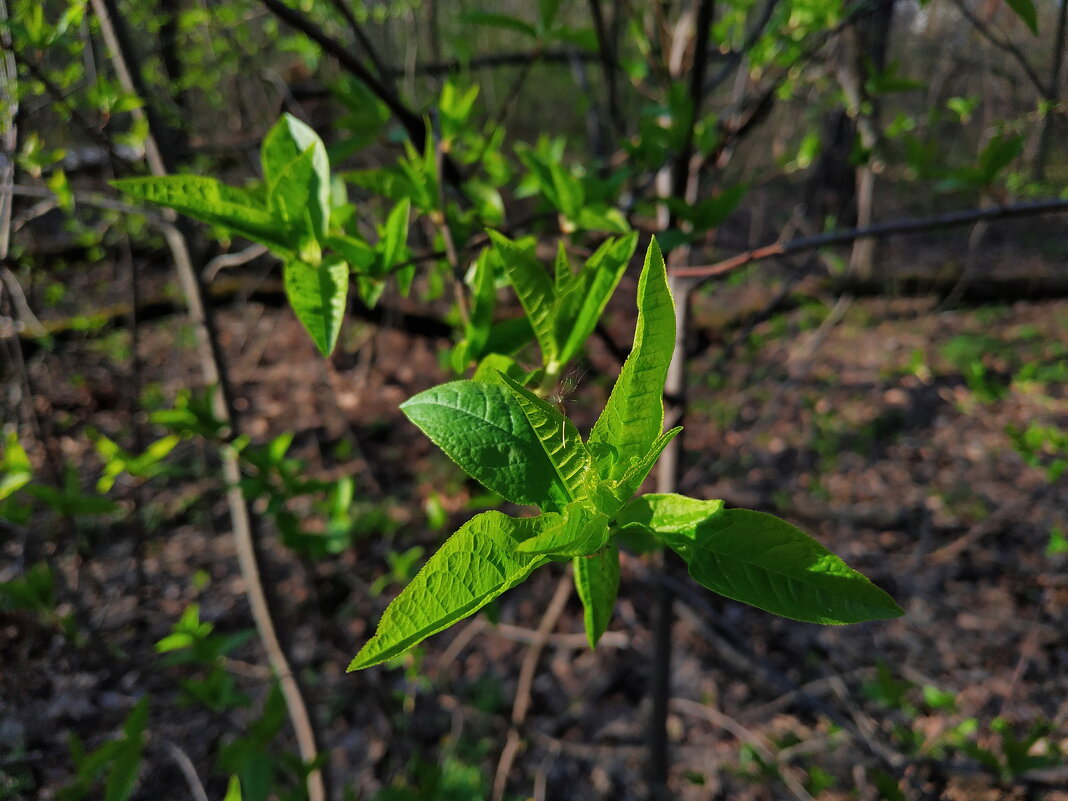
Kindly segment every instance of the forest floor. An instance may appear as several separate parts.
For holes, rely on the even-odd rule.
[[[1068,433],[1068,300],[944,308],[933,298],[816,298],[793,294],[775,314],[758,314],[781,284],[752,274],[696,295],[681,492],[776,513],[807,530],[894,595],[907,614],[894,621],[831,629],[792,622],[710,596],[670,560],[665,575],[677,594],[672,632],[671,789],[678,799],[825,799],[1068,800],[1068,552],[1068,486],[1045,471],[1041,427]],[[437,353],[449,343],[355,321],[346,322],[337,356],[323,361],[288,309],[247,302],[220,309],[220,329],[249,436],[260,443],[292,430],[291,456],[305,460],[307,476],[355,479],[356,532],[352,546],[320,560],[295,556],[269,528],[263,536],[269,576],[318,720],[336,788],[360,799],[486,799],[507,729],[520,663],[565,567],[543,569],[484,614],[432,638],[399,664],[348,675],[343,671],[400,585],[388,559],[418,546],[426,557],[453,528],[490,503],[396,409],[401,400],[449,377]],[[154,649],[191,603],[223,635],[251,628],[213,459],[196,440],[185,440],[171,456],[181,471],[140,483],[122,477],[112,494],[131,513],[121,522],[42,519],[29,527],[27,542],[3,542],[0,581],[48,553],[84,609],[74,641],[40,620],[12,613],[0,619],[0,798],[56,798],[75,773],[67,740],[75,733],[90,749],[113,737],[138,698],[150,697],[146,761],[134,799],[190,798],[179,755],[188,756],[213,800],[224,796],[227,772],[215,755],[261,712],[270,682],[254,639],[230,652],[225,670],[250,705],[216,712],[188,701],[182,683],[206,676],[203,666],[171,664]],[[522,750],[508,779],[508,799],[642,799],[656,573],[647,560],[625,555],[619,606],[603,645],[593,652],[583,645],[581,604],[572,595],[537,668]],[[170,403],[181,388],[199,384],[190,328],[173,315],[140,326],[139,371],[131,371],[129,330],[76,337],[29,356],[34,406],[87,492],[101,470],[86,433],[93,428],[130,447],[135,395]],[[567,410],[587,428],[620,365],[612,352],[629,343],[635,274],[624,278],[603,335],[593,339]],[[64,278],[70,304],[106,301],[109,276],[89,270]],[[1031,427],[1040,465],[1028,465],[1017,434]],[[144,270],[146,285],[167,283],[164,265]],[[297,500],[291,510],[314,521],[318,511]],[[60,613],[73,609],[60,592]]]

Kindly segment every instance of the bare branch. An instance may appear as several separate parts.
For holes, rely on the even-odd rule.
[[[884,222],[864,228],[846,229],[774,243],[742,253],[714,264],[671,268],[672,275],[683,277],[709,278],[725,274],[754,262],[834,245],[849,243],[864,237],[880,238],[905,233],[918,232],[970,224],[979,221],[1031,216],[1068,210],[1068,199],[1055,198],[953,212],[926,217]]]
[[[996,47],[1007,53],[1016,61],[1040,96],[1046,99],[1050,99],[1050,89],[1039,77],[1022,51],[1012,42],[995,35],[988,25],[976,16],[967,6],[964,0],[953,0],[954,4],[961,13],[971,24],[980,35]]]

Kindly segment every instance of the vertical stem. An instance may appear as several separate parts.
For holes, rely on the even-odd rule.
[[[228,504],[239,563],[252,616],[261,642],[284,697],[302,761],[310,765],[318,760],[315,730],[297,678],[293,672],[274,623],[271,606],[260,570],[261,559],[253,528],[254,522],[240,487],[241,474],[238,453],[231,443],[240,433],[239,419],[234,405],[224,358],[210,311],[204,301],[204,291],[198,271],[194,267],[187,240],[175,225],[165,228],[165,238],[170,249],[191,320],[198,331],[200,366],[206,383],[213,387],[213,412],[229,429],[230,442],[221,443],[220,452]],[[148,100],[139,73],[130,66],[136,63],[115,0],[91,0],[114,65],[124,90]],[[146,155],[152,175],[164,176],[173,151],[161,147],[157,136],[168,133],[160,119],[146,102],[145,112],[149,122],[149,134],[146,139]],[[309,772],[306,783],[309,801],[325,801],[327,795],[322,771],[317,768]]]
[[[1051,69],[1048,86],[1048,95],[1046,99],[1050,106],[1042,121],[1033,167],[1034,178],[1040,181],[1045,179],[1046,164],[1050,147],[1052,128],[1060,112],[1056,106],[1060,98],[1061,76],[1068,36],[1068,0],[1061,0],[1054,37]]]
[[[651,705],[648,734],[649,747],[648,780],[650,800],[661,801],[669,798],[667,779],[670,763],[668,736],[666,726],[670,693],[671,665],[671,630],[673,614],[673,592],[662,582],[658,585],[654,618],[654,650],[650,691]],[[696,123],[700,115],[715,6],[714,0],[695,0],[693,35],[693,58],[689,79],[690,106],[685,139],[673,161],[661,169],[657,176],[657,190],[662,197],[673,197],[695,203],[698,189],[700,162],[693,159]],[[669,288],[676,304],[676,329],[674,349],[665,384],[665,423],[669,428],[679,424],[685,411],[685,345],[689,294],[692,284],[687,279],[673,276],[669,270]],[[676,492],[682,451],[681,438],[677,435],[661,455],[657,470],[657,490],[663,493]],[[669,254],[669,263],[674,265],[687,262],[691,250],[686,244]],[[667,228],[673,221],[665,203],[659,205],[658,222],[661,228]],[[665,566],[661,553],[656,568],[662,572]],[[673,42],[672,50],[682,47],[680,42]],[[683,28],[676,25],[678,36]]]
[[[666,723],[670,696],[671,656],[671,633],[674,593],[664,581],[657,586],[654,617],[654,647],[651,698],[652,705],[649,726],[649,769],[650,796],[655,801],[668,797],[666,783],[670,761]],[[692,281],[668,273],[669,288],[676,304],[676,334],[675,345],[665,384],[665,429],[680,425],[685,411],[685,348],[688,306]],[[668,445],[658,461],[656,482],[657,492],[668,493],[677,491],[683,449],[681,433]],[[664,571],[664,562],[661,553],[657,568]]]

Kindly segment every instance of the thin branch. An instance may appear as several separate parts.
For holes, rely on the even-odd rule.
[[[208,797],[204,787],[190,758],[175,742],[166,738],[159,738],[160,743],[177,766],[182,774],[191,795],[194,801],[208,801]]]
[[[671,268],[672,275],[683,277],[708,278],[719,276],[754,262],[834,245],[849,243],[861,237],[885,237],[899,234],[928,231],[948,227],[966,225],[982,220],[1004,219],[1068,211],[1068,199],[1052,198],[1048,199],[953,212],[926,217],[884,222],[864,228],[847,229],[780,242],[749,250],[714,264]]]
[[[384,80],[388,80],[393,77],[370,40],[344,0],[329,0],[333,6],[344,19],[356,39],[364,50],[379,76]]]
[[[711,79],[706,82],[705,91],[710,92],[719,87],[731,74],[764,34],[776,8],[781,0],[767,0],[765,4],[760,17],[747,35],[745,40],[741,47],[729,53],[726,62]]]
[[[999,37],[990,30],[989,26],[976,16],[967,6],[964,0],[953,0],[955,6],[960,12],[971,24],[979,34],[997,48],[1009,54],[1018,64],[1041,97],[1045,99],[1050,99],[1050,89],[1037,74],[1022,51],[1011,41]]]
[[[389,109],[400,122],[417,150],[421,152],[424,148],[427,134],[422,118],[411,109],[358,59],[353,55],[350,49],[330,36],[311,20],[295,9],[278,0],[261,0],[268,10],[286,24],[302,33],[317,44],[325,52],[335,58],[342,67],[365,84]]]
[[[513,762],[521,745],[519,730],[525,721],[530,706],[532,686],[538,662],[554,628],[566,606],[572,584],[572,578],[569,572],[561,578],[537,629],[536,638],[531,644],[521,665],[511,719],[512,723],[496,769],[491,794],[492,801],[502,801]]]
[[[253,529],[254,521],[240,486],[242,476],[237,451],[228,443],[221,443],[220,452],[236,550],[247,597],[259,638],[279,682],[303,763],[315,765],[319,756],[314,726],[297,679],[293,672],[274,623],[270,602],[261,576],[260,557]],[[206,383],[216,387],[213,397],[213,413],[229,427],[231,438],[239,435],[239,420],[230,390],[225,362],[209,308],[204,299],[204,288],[194,267],[186,239],[176,227],[166,235],[192,322],[198,331],[200,366]],[[113,0],[91,0],[103,36],[111,52],[113,64],[125,91],[141,96],[147,107],[134,111],[145,114],[150,125],[146,140],[146,152],[152,174],[160,177],[167,173],[167,162],[172,154],[158,143],[157,137],[169,135],[160,117],[152,111],[133,52]],[[306,785],[309,801],[326,801],[323,771],[317,767],[308,772]]]
[[[609,117],[618,134],[622,135],[626,129],[625,123],[620,109],[618,93],[618,66],[615,50],[615,44],[611,39],[605,22],[600,0],[589,0],[590,10],[598,43],[598,55],[601,61],[606,88],[608,112]],[[621,13],[617,8],[616,13]]]

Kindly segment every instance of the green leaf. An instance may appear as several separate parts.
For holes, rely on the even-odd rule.
[[[1026,24],[1033,34],[1038,35],[1038,24],[1036,7],[1033,0],[1006,0],[1009,6]]]
[[[592,555],[576,557],[573,561],[575,585],[584,608],[584,625],[590,647],[593,648],[606,630],[614,608],[618,590],[620,574],[618,548],[612,544]]]
[[[555,322],[555,337],[560,346],[559,361],[565,364],[578,355],[587,339],[594,329],[615,289],[626,269],[637,243],[637,233],[632,233],[619,239],[609,239],[588,259],[578,276],[565,288],[561,289],[559,279],[557,283],[557,312]]]
[[[515,17],[500,14],[484,12],[468,12],[460,15],[460,20],[465,23],[511,30],[533,39],[537,39],[537,32],[533,26]]]
[[[235,775],[231,775],[228,785],[227,791],[223,801],[242,801],[242,795],[239,777]]]
[[[400,407],[406,416],[466,472],[485,486],[513,503],[533,505],[559,511],[571,500],[569,489],[565,486],[511,389],[498,384],[469,381],[457,381],[431,388],[408,399]]]
[[[491,352],[481,359],[471,379],[477,382],[503,384],[502,374],[506,375],[520,383],[524,383],[528,376],[527,371],[512,358],[504,354]]]
[[[577,212],[577,216],[571,218],[578,229],[590,231],[605,231],[610,233],[625,234],[631,231],[625,217],[619,209],[609,207],[604,204],[582,206]]]
[[[618,480],[629,470],[632,460],[645,456],[662,433],[664,415],[663,402],[663,389],[675,342],[675,319],[674,306],[668,287],[664,259],[654,238],[650,244],[639,281],[637,294],[638,318],[632,350],[625,363],[605,407],[593,428],[588,441],[599,474],[607,480]]]
[[[665,530],[663,539],[688,563],[690,575],[705,587],[725,596],[785,617],[806,622],[837,625],[898,617],[903,613],[890,596],[798,528],[772,515],[743,509],[714,512],[688,530]]]
[[[634,499],[628,503],[616,517],[615,524],[622,529],[637,526],[656,533],[658,537],[673,547],[687,547],[692,544],[694,531],[697,526],[723,511],[723,500],[700,500],[677,494],[663,494],[649,493]]]
[[[517,548],[518,543],[533,536],[544,527],[559,521],[559,515],[545,514],[535,518],[516,519],[495,511],[478,515],[456,531],[430,559],[411,582],[385,610],[375,635],[360,651],[349,666],[350,671],[370,667],[397,656],[432,635],[467,617],[525,579],[535,569],[548,561],[547,557],[520,553]]]
[[[572,271],[567,253],[562,238],[558,243],[557,255],[554,264],[554,291],[557,296],[572,283],[575,277]]]
[[[567,490],[571,500],[583,495],[585,476],[591,465],[591,456],[574,424],[552,405],[501,372],[500,377],[513,394],[539,441],[560,482]]]
[[[362,273],[367,271],[374,262],[376,255],[375,249],[363,240],[347,235],[338,235],[324,238],[323,245],[328,248],[336,250],[341,257],[350,264],[354,272]]]
[[[145,201],[168,207],[194,218],[221,227],[278,251],[293,252],[295,244],[278,219],[265,208],[251,192],[229,186],[211,177],[186,175],[114,180],[111,184],[127,194]]]
[[[663,433],[643,456],[634,460],[615,486],[613,492],[620,506],[626,503],[638,490],[655,464],[664,449],[682,430],[681,425]]]
[[[589,500],[579,500],[568,504],[561,519],[556,524],[548,525],[537,535],[519,544],[518,549],[522,553],[541,554],[554,558],[569,557],[583,557],[595,553],[604,547],[609,537],[608,516],[595,507]]]
[[[325,232],[322,210],[314,202],[316,177],[312,163],[313,153],[311,148],[284,167],[276,179],[268,188],[268,208],[292,233],[290,238],[301,243],[297,249],[303,248],[305,240],[319,240]]]
[[[7,431],[5,437],[5,449],[0,461],[0,465],[3,469],[3,473],[0,477],[0,501],[7,498],[29,483],[32,478],[32,465],[26,452],[20,443],[14,431]]]
[[[326,148],[320,137],[306,124],[286,112],[266,136],[261,146],[261,160],[265,181],[272,189],[282,182],[298,182],[300,190],[307,193],[309,212],[318,236],[325,235],[329,223],[331,206],[330,193],[330,167]],[[299,176],[288,170],[293,162],[310,151],[307,171],[301,170]],[[302,219],[302,214],[296,218]]]
[[[392,209],[382,230],[382,237],[377,246],[379,257],[379,274],[383,275],[393,270],[400,260],[407,242],[411,202],[408,198],[404,198]]]
[[[343,261],[323,262],[318,268],[299,261],[290,261],[284,265],[284,285],[287,296],[298,318],[311,336],[323,356],[329,356],[335,345],[339,333],[347,299],[349,266]]]
[[[493,314],[496,303],[495,279],[490,249],[483,249],[476,260],[472,270],[468,275],[467,281],[472,290],[470,315],[466,325],[465,339],[457,348],[454,366],[458,372],[462,372],[470,361],[480,358],[483,354],[491,331]]]
[[[508,277],[513,286],[538,341],[546,364],[557,360],[557,344],[554,328],[554,294],[552,282],[545,269],[532,253],[495,231],[490,231],[489,235],[499,252]]]

